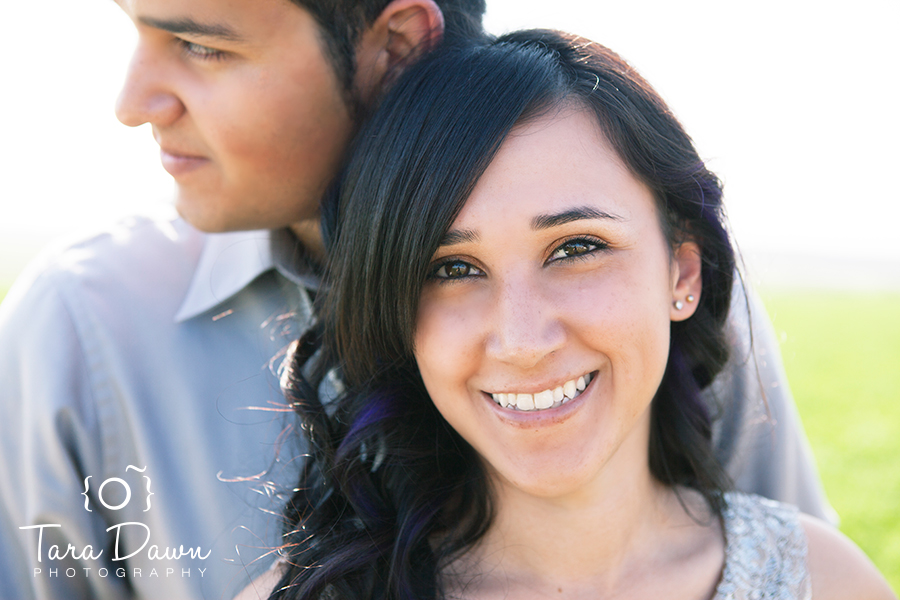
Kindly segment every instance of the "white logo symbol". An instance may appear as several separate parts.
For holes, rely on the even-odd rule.
[[[131,499],[132,493],[131,489],[128,483],[122,479],[117,477],[110,477],[101,484],[97,492],[97,496],[101,504],[109,510],[119,510],[127,505]],[[125,500],[116,505],[109,505],[104,498],[104,488],[111,483],[121,485],[125,491]],[[85,490],[82,494],[85,498],[85,510],[92,512],[89,506],[90,500],[88,496],[89,488],[89,481],[92,476],[89,476],[84,479]],[[151,506],[150,497],[155,494],[150,491],[151,480],[148,476],[144,475],[146,481],[147,501],[147,507],[143,512],[149,511]],[[147,467],[139,468],[132,465],[127,465],[126,472],[131,469],[141,473],[145,472]]]

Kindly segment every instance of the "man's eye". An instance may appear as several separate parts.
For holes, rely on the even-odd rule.
[[[217,60],[224,57],[225,53],[219,50],[195,43],[184,40],[179,40],[185,53],[191,57],[203,60]]]
[[[461,260],[450,260],[439,265],[432,273],[432,278],[438,279],[451,280],[464,278],[483,274],[482,271],[472,265]]]
[[[553,261],[581,257],[592,253],[599,249],[605,249],[609,246],[602,241],[582,238],[577,238],[565,242],[558,247],[549,257],[549,261]]]

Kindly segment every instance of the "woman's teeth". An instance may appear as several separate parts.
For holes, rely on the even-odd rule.
[[[491,393],[492,398],[502,407],[526,411],[540,410],[554,408],[563,404],[576,397],[585,389],[592,379],[591,373],[585,375],[569,381],[558,387],[533,394],[519,393]]]

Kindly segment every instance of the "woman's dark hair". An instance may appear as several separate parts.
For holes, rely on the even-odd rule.
[[[651,410],[650,472],[663,484],[692,487],[703,494],[718,514],[726,479],[711,450],[710,417],[699,394],[724,365],[728,354],[724,331],[735,265],[723,217],[720,182],[703,164],[679,123],[651,87],[614,52],[584,39],[552,31],[527,31],[507,35],[489,43],[444,49],[407,72],[360,134],[353,156],[332,197],[323,205],[323,230],[330,253],[327,290],[319,295],[320,326],[297,343],[284,386],[309,438],[310,452],[296,492],[286,508],[287,531],[282,552],[289,562],[274,598],[441,598],[441,569],[477,543],[492,522],[492,498],[484,467],[473,449],[442,419],[426,392],[414,361],[413,342],[420,295],[434,251],[513,126],[564,107],[579,107],[593,114],[627,168],[654,193],[663,231],[673,248],[685,238],[696,242],[702,250],[702,293],[692,318],[672,324],[669,361]],[[326,370],[338,365],[347,388],[336,400],[322,404],[314,389]],[[315,374],[303,370],[320,337],[325,341]]]

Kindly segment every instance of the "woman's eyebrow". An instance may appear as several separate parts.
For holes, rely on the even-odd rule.
[[[213,23],[202,23],[190,18],[168,19],[158,19],[150,17],[140,17],[138,21],[147,26],[177,34],[187,34],[205,37],[210,37],[230,41],[242,41],[243,38],[235,31],[226,25]]]
[[[589,219],[602,219],[621,220],[621,217],[597,209],[589,206],[583,206],[570,209],[557,213],[539,215],[533,218],[531,223],[532,229],[538,230],[547,229],[567,223],[580,220]]]
[[[463,230],[450,230],[446,232],[440,240],[439,247],[448,246],[464,243],[475,242],[479,241],[479,235],[476,231],[468,229]]]

